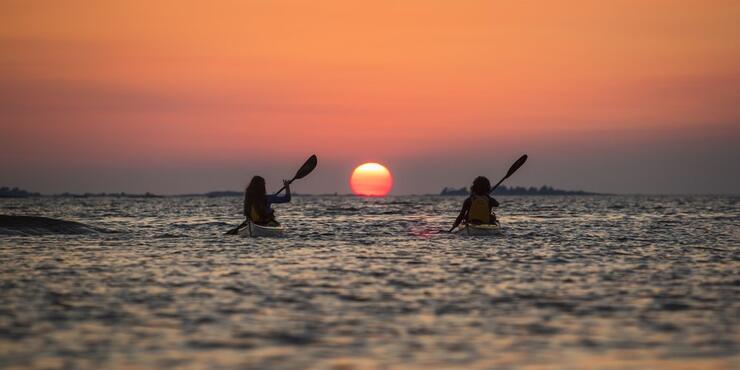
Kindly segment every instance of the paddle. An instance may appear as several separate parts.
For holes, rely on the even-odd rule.
[[[288,181],[288,185],[292,183],[294,180],[303,178],[313,171],[317,165],[317,155],[312,155],[301,167],[296,173],[292,179]],[[284,186],[274,194],[276,195],[282,192],[286,188]]]
[[[515,172],[525,163],[528,158],[529,157],[525,154],[518,159],[509,169],[507,173],[496,185],[492,187],[489,193],[493,193],[493,192],[503,181],[509,177]]]
[[[509,169],[504,177],[494,186],[490,190],[489,194],[493,192],[502,182],[508,178],[515,172],[525,163],[528,158],[529,157],[525,154],[518,159]],[[461,220],[456,220],[452,228],[447,232],[451,232],[460,224]]]
[[[309,174],[314,170],[317,165],[317,156],[312,154],[306,161],[299,169],[291,180],[288,181],[288,185],[292,183],[295,180],[303,178]],[[246,220],[237,227],[226,232],[227,235],[232,235],[237,233],[239,229],[246,225],[249,222]],[[274,194],[277,195],[283,191],[286,186],[284,186]]]

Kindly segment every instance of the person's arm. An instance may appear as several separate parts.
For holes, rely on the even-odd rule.
[[[471,204],[471,200],[472,199],[468,198],[464,201],[462,208],[451,229],[450,228],[450,232],[456,228],[464,219],[469,211]]]
[[[497,222],[495,213],[493,210],[494,207],[498,207],[499,206],[499,202],[493,198],[489,196],[489,213],[491,216],[490,222],[492,223],[496,223]]]
[[[291,201],[291,194],[290,185],[288,181],[287,180],[283,180],[283,182],[285,186],[285,195],[281,196],[277,195],[268,195],[267,198],[267,202],[268,204],[272,204],[287,203]]]

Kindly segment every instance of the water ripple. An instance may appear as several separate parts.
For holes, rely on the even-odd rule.
[[[500,197],[504,235],[492,238],[464,238],[439,232],[450,225],[462,199],[453,197],[395,197],[375,199],[344,197],[296,197],[292,205],[277,205],[279,217],[290,230],[282,239],[246,239],[222,234],[239,221],[239,198],[67,199],[17,199],[0,201],[3,213],[39,215],[79,222],[116,233],[69,235],[2,236],[0,244],[0,368],[219,368],[223,369],[530,368],[732,368],[738,359],[740,219],[737,197],[606,196],[602,197]]]

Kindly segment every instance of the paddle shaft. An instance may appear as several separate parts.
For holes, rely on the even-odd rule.
[[[292,179],[288,181],[287,185],[285,185],[274,194],[277,195],[283,191],[290,184],[297,179],[302,178],[306,176],[313,171],[317,164],[317,158],[315,154],[314,154],[306,161],[296,173]]]
[[[276,195],[280,194],[282,191],[286,189],[286,188],[285,184],[284,186],[279,189],[281,190],[279,190],[274,194]],[[288,181],[288,185],[289,185],[295,180],[295,176],[294,178]]]
[[[525,155],[521,156],[509,169],[504,177],[494,186],[493,186],[489,192],[489,194],[493,192],[503,181],[509,177],[515,172],[525,163],[528,158],[529,157],[525,154]]]
[[[508,178],[508,176],[506,176],[500,180],[496,185],[492,187],[489,193],[489,194],[493,192],[504,180]]]
[[[238,231],[240,229],[246,225],[249,221],[247,218],[246,220],[241,223],[240,225],[233,229],[228,231],[227,234],[236,234]]]

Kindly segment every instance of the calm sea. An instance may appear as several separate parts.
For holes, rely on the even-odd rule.
[[[438,233],[451,224],[463,200],[458,197],[406,197],[371,199],[348,197],[295,197],[291,204],[276,206],[279,218],[289,230],[283,239],[252,239],[222,234],[240,221],[240,198],[93,199],[51,198],[0,200],[0,214],[38,215],[76,221],[111,231],[81,235],[0,236],[0,368],[167,369],[559,369],[737,369],[740,362],[740,206],[737,197],[602,196],[594,197],[501,197],[500,217],[505,234],[497,237],[466,237]]]

